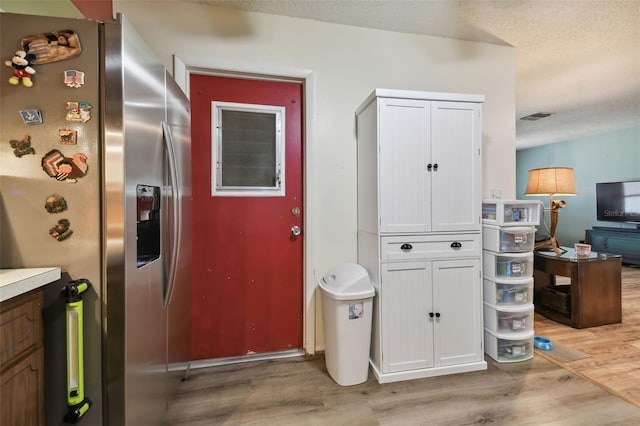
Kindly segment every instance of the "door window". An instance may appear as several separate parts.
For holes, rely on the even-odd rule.
[[[212,102],[212,175],[212,196],[284,196],[284,152],[283,148],[285,107],[221,102]]]

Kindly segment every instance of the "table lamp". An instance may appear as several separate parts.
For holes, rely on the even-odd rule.
[[[574,179],[573,168],[565,167],[549,167],[529,170],[528,183],[525,191],[525,195],[530,196],[549,196],[550,226],[549,230],[550,238],[546,241],[542,242],[540,245],[536,244],[536,250],[551,248],[559,256],[561,253],[555,236],[558,224],[558,211],[566,206],[566,202],[561,200],[553,200],[553,196],[573,196],[577,195]]]

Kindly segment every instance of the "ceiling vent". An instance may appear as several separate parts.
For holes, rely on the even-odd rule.
[[[536,113],[525,116],[520,118],[521,120],[534,121],[551,116],[553,114],[551,113],[544,113],[538,112],[540,113]]]

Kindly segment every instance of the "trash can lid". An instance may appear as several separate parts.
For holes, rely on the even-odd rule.
[[[330,270],[320,279],[319,284],[322,291],[332,298],[338,300],[345,300],[366,298],[374,296],[375,291],[368,274],[365,268],[358,264],[352,263],[344,263],[336,266]]]

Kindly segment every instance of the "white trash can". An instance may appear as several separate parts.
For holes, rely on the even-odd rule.
[[[375,291],[365,268],[360,265],[352,263],[344,263],[333,268],[320,279],[319,284],[321,291],[322,309],[324,328],[325,356],[326,368],[335,382],[342,386],[356,385],[367,381],[368,377],[372,316],[372,301]]]

